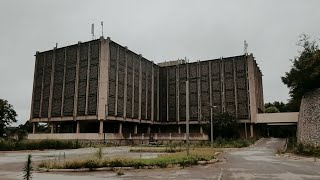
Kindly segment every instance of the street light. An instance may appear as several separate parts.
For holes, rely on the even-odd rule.
[[[211,129],[210,128],[211,131],[211,146],[213,143],[213,112],[214,108],[217,108],[219,106],[210,106],[211,110],[211,125],[210,123]]]

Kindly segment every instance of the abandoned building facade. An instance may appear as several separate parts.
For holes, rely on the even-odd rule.
[[[185,134],[186,114],[186,80],[189,84],[190,133],[203,134],[202,125],[210,122],[210,117],[222,112],[228,112],[234,115],[241,124],[242,131],[252,137],[258,112],[262,112],[264,107],[262,81],[262,74],[252,54],[194,62],[188,62],[181,60],[156,64],[140,55],[133,52],[108,38],[101,37],[100,39],[84,42],[43,52],[37,52],[35,56],[35,68],[30,122],[34,123],[34,134],[36,134],[35,123],[48,123],[52,134],[68,134],[70,136],[62,138],[71,139],[86,138],[80,134],[96,133],[98,138],[105,133],[115,134],[168,133]]]

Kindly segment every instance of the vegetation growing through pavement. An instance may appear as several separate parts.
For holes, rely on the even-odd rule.
[[[76,141],[55,140],[51,140],[47,139],[45,140],[34,140],[12,141],[0,141],[0,151],[4,151],[21,150],[35,150],[54,149],[73,149],[80,148],[80,144]]]
[[[320,147],[315,146],[306,144],[298,143],[296,139],[297,138],[289,138],[286,152],[289,152],[294,153],[300,155],[309,156],[320,157]]]
[[[143,159],[139,158],[135,159],[125,158],[101,159],[95,158],[91,158],[83,160],[72,160],[63,162],[51,161],[45,161],[39,164],[39,168],[58,169],[72,169],[87,168],[91,169],[105,167],[132,167],[136,168],[151,167],[156,167],[165,168],[169,166],[175,165],[179,165],[182,167],[194,165],[198,165],[198,161],[208,161],[215,158],[216,151],[211,148],[196,148],[190,151],[191,156],[186,156],[185,152],[180,152],[169,154],[159,155],[159,157],[150,159]]]
[[[32,173],[33,169],[32,164],[32,156],[30,153],[27,158],[27,161],[23,169],[23,179],[26,180],[31,180],[32,178]]]

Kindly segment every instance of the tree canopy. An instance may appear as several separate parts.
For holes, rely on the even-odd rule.
[[[5,133],[5,128],[12,123],[18,121],[16,120],[17,114],[15,110],[14,110],[12,105],[7,102],[9,101],[1,99],[0,100],[0,137],[3,137]]]
[[[285,75],[282,79],[283,83],[287,85],[290,90],[290,95],[291,99],[289,102],[293,108],[299,108],[299,107],[302,97],[305,93],[320,87],[320,51],[316,41],[315,40],[311,40],[308,36],[303,34],[300,38],[298,45],[302,47],[302,49],[299,53],[297,57],[292,60],[293,65],[290,71],[285,73]]]

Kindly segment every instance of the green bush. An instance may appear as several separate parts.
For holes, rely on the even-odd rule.
[[[91,159],[84,161],[84,164],[83,164],[85,168],[94,169],[92,168],[97,168],[101,167],[101,164],[98,160]]]

